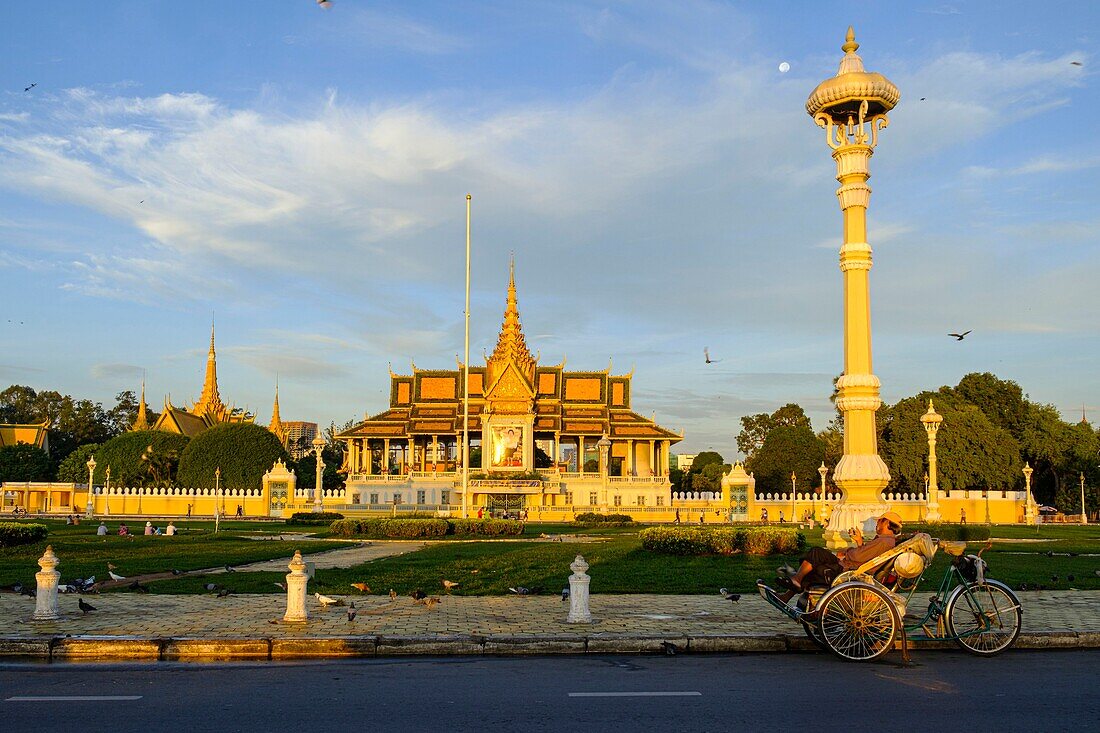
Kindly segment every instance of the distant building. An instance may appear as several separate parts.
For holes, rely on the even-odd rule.
[[[48,419],[39,424],[0,424],[0,447],[12,446],[19,444],[29,444],[49,453],[48,438],[48,429],[50,422]]]
[[[312,442],[318,434],[318,424],[313,422],[299,421],[288,421],[281,423],[286,436],[284,444],[293,459],[297,461],[312,451]]]
[[[690,469],[697,455],[698,454],[677,454],[675,457],[677,470],[686,471]]]

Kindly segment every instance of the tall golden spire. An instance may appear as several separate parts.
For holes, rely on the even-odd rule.
[[[137,415],[135,420],[131,428],[132,431],[146,430],[150,429],[147,417],[145,397],[145,378],[143,374],[142,383]]]
[[[508,362],[514,363],[524,375],[533,380],[535,371],[536,361],[531,355],[524,338],[519,314],[514,272],[515,272],[514,256],[510,264],[510,275],[505,312],[496,347],[488,360],[492,366],[502,367]]]
[[[268,427],[269,431],[273,433],[285,445],[287,436],[285,427],[281,421],[279,398],[279,386],[277,377],[273,409],[272,418]]]
[[[192,412],[198,416],[208,412],[220,417],[227,412],[227,408],[221,400],[218,392],[216,366],[215,339],[214,323],[212,318],[210,342],[207,360],[206,371],[202,392],[199,399],[193,407]]]

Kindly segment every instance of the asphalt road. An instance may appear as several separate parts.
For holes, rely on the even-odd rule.
[[[683,731],[840,730],[851,733],[865,729],[897,731],[1095,731],[1100,707],[1100,651],[1013,652],[994,659],[978,659],[958,652],[916,651],[911,667],[895,663],[849,664],[822,654],[651,657],[431,658],[248,664],[72,664],[0,665],[0,730],[15,733],[46,731],[186,731],[500,731]]]

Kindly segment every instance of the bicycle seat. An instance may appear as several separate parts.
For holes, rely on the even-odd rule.
[[[964,541],[947,541],[941,540],[939,546],[948,554],[955,557],[959,557],[963,555],[966,549],[967,543]]]

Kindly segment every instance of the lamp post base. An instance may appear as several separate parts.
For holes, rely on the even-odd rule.
[[[827,549],[835,550],[849,547],[848,530],[853,527],[858,527],[864,532],[865,536],[873,536],[874,532],[873,521],[887,511],[888,507],[885,503],[848,503],[843,501],[833,506],[827,527],[824,533]],[[871,527],[867,526],[870,521]]]

